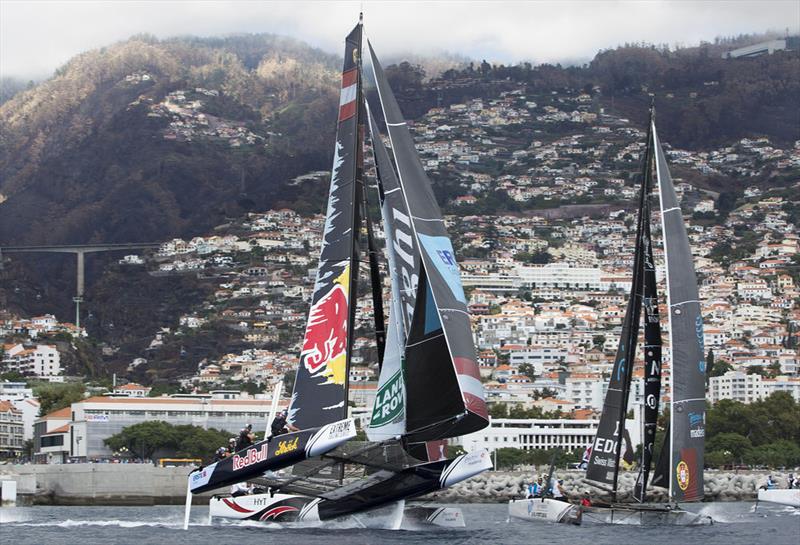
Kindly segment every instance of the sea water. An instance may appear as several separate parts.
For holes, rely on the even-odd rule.
[[[155,545],[222,545],[250,543],[262,545],[358,545],[377,544],[460,545],[464,544],[507,545],[655,545],[659,544],[682,545],[800,545],[800,509],[760,504],[756,510],[753,502],[730,503],[710,503],[687,506],[690,510],[713,516],[716,524],[701,527],[573,526],[508,519],[506,504],[461,504],[467,528],[455,529],[434,528],[414,531],[366,529],[361,522],[343,521],[315,526],[287,527],[272,523],[208,520],[208,508],[193,507],[189,530],[183,530],[183,508],[179,506],[129,507],[34,507],[0,508],[0,545],[110,545],[114,544]]]

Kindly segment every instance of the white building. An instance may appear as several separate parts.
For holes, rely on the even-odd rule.
[[[10,401],[0,401],[0,458],[13,457],[20,455],[24,447],[24,443],[22,413],[15,408]]]
[[[483,430],[455,439],[467,452],[485,447],[490,452],[500,448],[516,448],[526,450],[559,448],[568,451],[582,451],[594,441],[599,420],[557,419],[490,419],[490,425]],[[634,418],[627,420],[626,424],[634,449],[639,443],[640,433],[639,411],[634,411]]]
[[[764,378],[758,374],[747,374],[741,371],[728,371],[724,375],[709,378],[708,399],[710,403],[715,403],[722,399],[729,399],[745,403],[751,403],[755,401],[762,400],[779,391],[788,391],[796,401],[800,402],[800,377],[779,376],[773,379]]]
[[[23,440],[33,439],[33,429],[34,423],[38,416],[40,407],[38,400],[33,397],[33,390],[26,387],[26,383],[22,382],[14,382],[4,381],[0,383],[0,401],[8,401],[22,414],[23,430]]]
[[[125,427],[144,422],[161,420],[174,425],[189,424],[207,429],[214,428],[237,434],[246,424],[253,424],[255,430],[266,429],[271,400],[261,399],[215,399],[210,395],[206,395],[146,398],[136,397],[91,397],[75,403],[66,411],[58,411],[37,420],[35,441],[35,459],[45,462],[51,458],[49,451],[42,449],[52,449],[65,459],[94,460],[109,458],[114,453],[103,443],[105,439],[119,432]],[[288,404],[284,399],[281,406]]]
[[[5,353],[2,364],[6,371],[15,371],[25,375],[33,375],[40,379],[55,382],[62,382],[60,355],[55,345],[38,344],[34,346],[26,346],[22,344],[10,344],[4,346]]]

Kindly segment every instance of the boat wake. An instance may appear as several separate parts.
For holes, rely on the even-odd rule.
[[[67,519],[62,521],[32,522],[28,519],[23,519],[16,521],[3,519],[4,524],[8,523],[15,526],[38,527],[59,527],[63,528],[84,527],[114,527],[127,528],[150,527],[182,529],[182,521],[174,519],[159,521],[139,521],[115,519],[109,520],[83,520]],[[199,521],[190,522],[190,526],[194,527],[209,526],[206,522]]]

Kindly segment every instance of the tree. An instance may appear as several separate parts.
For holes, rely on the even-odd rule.
[[[729,362],[725,360],[715,360],[710,370],[709,377],[716,377],[724,375],[727,372],[733,370],[733,366]],[[713,351],[709,351],[709,355],[713,357]],[[708,359],[707,361],[707,367],[708,365]]]
[[[69,406],[73,403],[82,400],[84,397],[85,387],[83,383],[42,383],[33,386],[34,394],[39,400],[40,406],[40,416],[46,415],[52,412]]]
[[[488,406],[488,411],[489,415],[493,418],[508,418],[508,409],[506,403],[490,403]]]
[[[726,463],[734,462],[741,463],[743,459],[749,452],[752,448],[752,443],[748,438],[736,433],[722,433],[716,435],[708,440],[706,444],[706,450],[710,452],[719,452],[725,454],[726,459]]]
[[[176,446],[178,437],[175,426],[162,421],[147,421],[123,428],[120,432],[104,440],[105,444],[115,452],[125,448],[141,460],[150,459],[157,450]]]
[[[594,335],[592,339],[593,345],[595,347],[602,349],[606,341],[606,337],[603,335]]]
[[[535,369],[533,365],[526,363],[524,363],[519,365],[518,369],[519,373],[520,373],[528,377],[531,381],[535,381],[536,378]]]

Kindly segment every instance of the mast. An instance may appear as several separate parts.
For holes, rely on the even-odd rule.
[[[693,258],[680,206],[675,193],[668,167],[653,121],[651,127],[660,201],[663,242],[666,266],[667,304],[669,319],[672,380],[669,445],[669,496],[674,501],[695,501],[703,498],[703,477],[705,422],[705,362],[703,340],[703,326]]]
[[[359,106],[362,95],[359,65],[361,56],[362,26],[360,22],[346,38],[336,141],[322,245],[311,307],[301,352],[289,414],[288,421],[302,430],[344,419],[347,414],[348,380],[353,341],[359,259],[360,211],[363,193],[363,129],[362,110]]]

